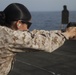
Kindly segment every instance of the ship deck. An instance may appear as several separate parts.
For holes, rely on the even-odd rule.
[[[37,52],[30,52],[18,53],[15,58],[17,60],[15,60],[13,68],[8,75],[76,75],[76,40],[69,40],[71,41],[66,41],[65,44],[53,52],[52,53],[42,52],[43,51]]]

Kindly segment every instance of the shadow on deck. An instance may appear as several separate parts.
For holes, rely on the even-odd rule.
[[[76,75],[76,41],[74,40],[69,40],[71,41],[66,41],[64,45],[55,51],[51,53],[43,52],[34,52],[20,53],[16,55],[16,59],[12,70],[11,71],[8,75]]]

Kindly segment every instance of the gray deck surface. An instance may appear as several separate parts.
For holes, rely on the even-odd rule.
[[[51,53],[43,52],[29,52],[21,53],[17,54],[15,58],[16,58],[13,68],[9,74],[7,75],[76,75],[76,41],[74,40],[69,40],[71,41],[66,41],[64,45],[55,51]]]

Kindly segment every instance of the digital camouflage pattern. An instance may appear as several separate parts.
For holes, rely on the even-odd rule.
[[[22,48],[31,48],[45,51],[47,52],[51,52],[55,50],[61,46],[62,46],[65,41],[65,39],[61,32],[57,30],[53,31],[38,30],[34,30],[29,32],[30,31],[21,31],[17,30],[17,31],[10,29],[6,27],[0,26],[0,75],[7,75],[9,72],[10,71],[13,60],[14,57],[17,52],[23,52]],[[24,49],[25,51],[27,50],[25,49]]]

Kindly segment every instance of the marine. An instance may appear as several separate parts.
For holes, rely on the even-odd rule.
[[[42,50],[48,52],[52,52],[58,48],[62,45],[63,45],[66,39],[65,38],[61,33],[59,30],[51,31],[39,30],[35,30],[28,32],[30,31],[20,31],[18,30],[16,31],[9,28],[8,27],[0,26],[0,75],[7,75],[9,72],[11,68],[13,62],[14,56],[17,54],[15,53],[22,52],[26,52],[26,49],[25,50],[21,48],[29,48],[30,48],[38,50]]]

